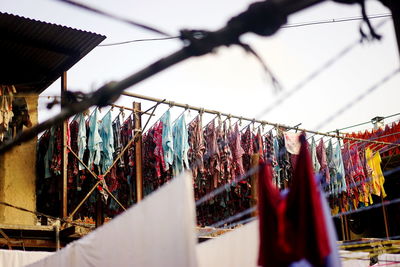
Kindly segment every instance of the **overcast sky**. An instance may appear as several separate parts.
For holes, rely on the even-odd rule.
[[[241,38],[258,52],[283,86],[283,93],[275,93],[260,64],[251,56],[238,47],[220,48],[214,54],[188,60],[173,67],[129,89],[128,91],[217,110],[237,115],[290,125],[301,123],[304,128],[328,131],[369,120],[376,116],[384,116],[400,112],[398,103],[400,75],[394,77],[348,109],[331,119],[321,127],[317,127],[347,104],[355,99],[384,77],[399,67],[399,56],[391,18],[371,20],[374,25],[386,20],[390,20],[376,31],[383,36],[383,40],[358,45],[342,58],[295,94],[266,114],[262,111],[269,107],[283,94],[291,90],[299,83],[346,47],[360,39],[359,28],[361,21],[333,23],[281,29],[275,36],[266,38],[248,34]],[[155,0],[138,1],[124,0],[117,1],[97,0],[84,2],[112,13],[153,26],[174,35],[182,28],[215,30],[223,26],[230,17],[244,10],[253,1],[245,0],[171,0],[167,1]],[[97,47],[68,72],[68,90],[90,91],[108,81],[118,80],[175,51],[181,47],[179,39],[137,43],[107,47]],[[0,6],[1,11],[97,33],[107,36],[104,44],[136,39],[162,37],[157,35],[53,0],[1,0]],[[360,7],[327,2],[289,17],[289,24],[360,16]],[[390,13],[378,1],[368,0],[367,10],[369,15]],[[49,95],[59,94],[60,83],[56,82],[42,94]],[[42,99],[39,109],[41,121],[52,113],[45,110]],[[133,99],[121,96],[118,103],[131,107]],[[175,108],[173,114],[180,114],[183,109]],[[160,116],[167,106],[156,111]],[[150,103],[142,103],[146,108]],[[367,125],[361,128],[367,128],[373,125]]]

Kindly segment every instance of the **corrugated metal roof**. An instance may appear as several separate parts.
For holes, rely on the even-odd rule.
[[[7,85],[16,85],[18,91],[28,92],[41,92],[62,75],[63,72],[69,69],[94,48],[105,39],[105,36],[72,28],[40,21],[6,13],[0,13],[0,84]]]

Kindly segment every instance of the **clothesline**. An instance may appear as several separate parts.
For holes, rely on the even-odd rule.
[[[340,135],[311,130],[277,123],[275,123],[263,120],[259,120],[254,118],[248,118],[241,116],[234,115],[218,111],[194,106],[188,104],[184,104],[172,101],[169,101],[152,97],[142,95],[134,93],[127,92],[123,92],[122,95],[155,102],[159,103],[161,102],[170,106],[170,107],[174,106],[197,111],[201,113],[206,113],[213,114],[221,116],[224,116],[228,118],[235,118],[241,120],[249,121],[255,123],[260,123],[260,125],[267,125],[272,126],[276,128],[283,128],[291,130],[295,130],[313,134],[318,135],[346,140],[349,140],[363,142],[388,145],[400,146],[400,144],[362,139],[361,138],[345,137]]]

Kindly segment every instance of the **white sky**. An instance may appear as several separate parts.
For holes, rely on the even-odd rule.
[[[278,98],[258,62],[238,47],[220,48],[215,54],[187,60],[129,89],[129,91],[160,98],[253,118]],[[392,22],[390,21],[376,31],[384,36],[381,42],[365,43],[357,47],[297,93],[266,115],[256,118],[289,125],[301,123],[303,128],[314,129],[318,125],[392,71],[399,67],[399,57]],[[282,29],[270,38],[247,34],[241,39],[252,45],[279,79],[285,90],[288,91],[345,47],[360,38],[359,29],[360,21]],[[100,0],[92,1],[86,0],[87,4],[161,29],[175,36],[182,28],[215,30],[223,26],[230,17],[246,9],[252,0],[201,0],[171,0],[167,1],[155,0],[138,1],[122,0],[118,1]],[[180,40],[135,43],[110,47],[97,47],[68,72],[68,90],[90,91],[106,82],[120,79],[181,48]],[[104,43],[110,43],[135,39],[161,37],[133,27],[53,0],[0,0],[0,11],[98,33],[108,36]],[[366,121],[376,116],[384,116],[400,112],[399,103],[400,74],[395,77],[320,129],[327,131]],[[289,17],[289,23],[304,22],[360,16],[360,7],[327,2]],[[369,14],[380,14],[390,12],[378,2],[370,0],[367,4]],[[40,121],[54,114],[56,110],[47,111],[42,100],[39,109]],[[59,80],[42,94],[49,95],[59,94]],[[117,103],[131,107],[133,99],[122,96]],[[167,107],[157,109],[156,115],[160,115]],[[175,115],[180,114],[183,109],[175,108]],[[383,19],[374,19],[372,24],[376,24]],[[151,103],[143,103],[143,107],[149,107]],[[373,125],[367,125],[361,128],[367,128]]]

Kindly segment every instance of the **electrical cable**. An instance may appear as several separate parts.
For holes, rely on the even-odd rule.
[[[360,123],[353,125],[352,125],[342,128],[330,131],[328,133],[340,131],[345,130],[347,129],[356,127],[371,123],[371,120],[367,121],[362,123]],[[400,114],[400,113],[396,113],[394,114],[393,114],[383,117],[383,119],[392,118],[390,117],[399,116]]]
[[[357,39],[345,47],[332,57],[311,73],[304,79],[297,84],[293,89],[284,92],[284,94],[277,99],[270,105],[258,114],[256,117],[260,118],[264,116],[273,110],[285,101],[294,94],[301,90],[308,84],[314,80],[320,75],[332,66],[337,62],[360,44],[360,40]],[[376,29],[381,27],[390,20],[384,20],[376,25]]]
[[[355,104],[362,100],[368,95],[380,87],[391,79],[399,73],[400,69],[396,67],[396,69],[392,71],[386,75],[376,83],[370,87],[364,92],[356,97],[356,98],[339,109],[333,114],[325,120],[319,123],[316,127],[316,129],[320,129],[328,123],[330,122],[337,117],[342,114],[350,108]]]
[[[100,15],[116,20],[122,22],[129,24],[133,26],[138,27],[144,30],[150,31],[164,36],[171,37],[170,35],[160,30],[150,26],[128,19],[109,13],[93,7],[91,7],[82,3],[70,0],[54,0],[56,1],[71,5]]]
[[[361,20],[363,20],[363,16],[359,16],[355,17],[347,17],[335,19],[324,20],[304,22],[299,23],[287,24],[281,27],[284,28],[294,28],[307,26],[314,25],[328,24],[332,23],[345,22]],[[152,38],[134,39],[130,40],[111,43],[104,44],[100,44],[96,47],[107,47],[127,44],[139,42],[158,41],[162,41],[174,39],[180,39],[180,36],[169,36],[171,37]],[[392,15],[389,13],[385,13],[383,14],[376,14],[370,15],[369,14],[368,19],[375,19],[391,17]],[[359,41],[356,42],[359,43]]]

